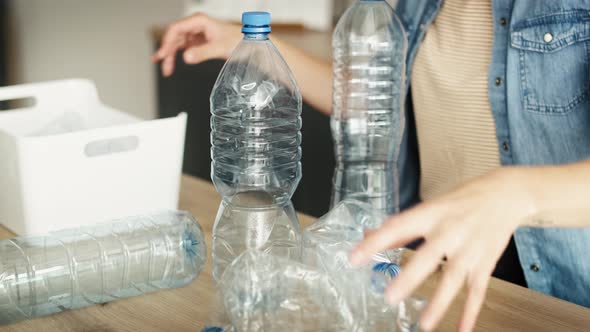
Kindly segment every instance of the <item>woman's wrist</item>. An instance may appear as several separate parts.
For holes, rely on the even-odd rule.
[[[590,161],[583,161],[572,164],[556,166],[548,166],[523,168],[522,175],[522,184],[527,196],[530,197],[530,210],[519,226],[540,227],[590,227],[590,222],[586,217],[590,211],[590,205],[587,200],[590,195],[590,187],[586,184],[590,183]]]
[[[535,184],[539,181],[539,173],[533,167],[515,167],[505,167],[505,171],[508,173],[507,178],[513,188],[513,196],[507,198],[507,199],[516,201],[516,208],[519,210],[516,214],[516,220],[514,220],[516,227],[527,226],[528,223],[532,216],[538,214],[541,198],[538,194]]]

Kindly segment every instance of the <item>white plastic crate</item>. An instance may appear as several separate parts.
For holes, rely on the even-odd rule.
[[[91,81],[75,79],[0,88],[0,101],[31,97],[36,101],[35,106],[9,111],[0,111],[0,223],[20,235],[44,233],[51,230],[73,227],[161,209],[177,209],[186,125],[186,113],[173,118],[144,121],[104,105],[99,100],[95,86]]]

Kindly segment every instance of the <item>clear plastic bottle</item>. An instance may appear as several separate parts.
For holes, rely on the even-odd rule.
[[[213,228],[213,275],[217,281],[226,267],[236,257],[247,249],[256,248],[290,257],[299,256],[301,248],[299,224],[293,209],[290,199],[301,177],[301,133],[301,96],[293,76],[286,63],[268,37],[270,30],[270,14],[265,12],[245,12],[242,17],[244,38],[233,52],[221,71],[215,84],[210,98],[211,110],[211,133],[212,181],[223,199]]]
[[[400,20],[386,0],[359,0],[348,9],[338,22],[333,35],[333,112],[331,120],[332,133],[335,142],[336,166],[334,175],[332,205],[346,198],[355,199],[369,203],[375,208],[387,214],[394,214],[399,208],[399,194],[395,180],[397,176],[397,164],[405,121],[403,108],[405,93],[405,68],[407,37]]]
[[[163,289],[185,286],[195,279],[206,262],[206,246],[201,227],[189,213],[180,211],[167,211],[148,215],[127,218],[114,222],[55,232],[44,236],[22,237],[0,241],[0,325],[24,319],[37,317],[138,295]]]

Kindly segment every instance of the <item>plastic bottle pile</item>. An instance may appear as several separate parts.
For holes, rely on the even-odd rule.
[[[346,200],[339,203],[333,210],[305,229],[303,236],[303,256],[301,261],[276,256],[255,250],[249,250],[240,256],[227,268],[220,281],[219,289],[229,323],[225,331],[278,331],[282,330],[307,331],[418,331],[417,320],[425,302],[417,298],[411,298],[403,302],[397,308],[386,305],[383,294],[385,287],[398,272],[403,250],[397,249],[375,255],[372,263],[356,269],[348,264],[347,254],[362,238],[365,230],[377,227],[383,219],[383,215],[375,212],[368,204],[356,201]]]
[[[300,126],[301,98],[291,72],[268,38],[271,16],[267,13],[244,13],[242,18],[244,38],[225,65],[218,78],[211,96],[212,125],[212,179],[223,200],[214,226],[213,243],[213,269],[227,317],[214,323],[225,323],[225,331],[416,331],[419,313],[425,304],[421,299],[409,299],[396,308],[386,305],[383,294],[386,286],[400,271],[401,249],[376,254],[373,263],[358,269],[348,264],[348,253],[363,238],[365,230],[378,227],[387,215],[395,213],[399,207],[398,189],[395,183],[397,164],[404,123],[405,58],[407,39],[400,21],[385,0],[359,0],[343,15],[334,32],[334,111],[331,124],[335,141],[337,162],[334,178],[333,210],[305,230],[302,240],[298,231],[299,225],[289,200],[300,178]],[[220,331],[220,327],[208,327],[205,331]]]

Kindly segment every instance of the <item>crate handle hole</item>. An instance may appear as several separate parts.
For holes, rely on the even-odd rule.
[[[0,103],[0,111],[15,110],[17,109],[28,108],[34,107],[37,103],[37,102],[36,98],[32,97],[25,97],[21,98],[17,98],[5,100],[1,100]]]
[[[113,138],[94,141],[87,143],[84,149],[84,154],[88,157],[96,157],[114,154],[129,152],[136,150],[139,146],[139,138],[136,136],[127,136],[123,137]]]

